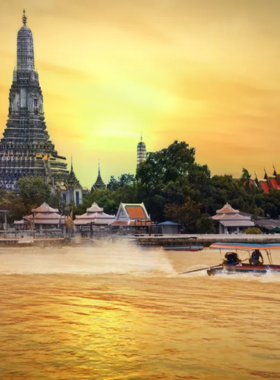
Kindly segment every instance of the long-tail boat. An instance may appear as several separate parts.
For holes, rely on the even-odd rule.
[[[238,254],[238,251],[246,251],[249,257],[244,260],[239,259],[237,263],[233,264],[228,263],[226,258],[221,265],[214,268],[210,267],[207,271],[208,275],[214,275],[220,273],[230,274],[237,273],[243,273],[264,274],[269,273],[280,272],[280,265],[274,265],[272,259],[271,250],[280,250],[280,244],[258,244],[236,243],[220,243],[218,242],[211,245],[210,248],[215,249],[228,251],[225,256],[234,251]],[[250,263],[253,251],[260,250],[265,251],[268,261],[268,265],[265,262],[256,264]],[[248,260],[248,264],[243,262]]]
[[[258,274],[275,273],[280,272],[280,265],[274,265],[272,259],[271,250],[280,250],[280,244],[258,244],[236,243],[222,243],[218,242],[211,245],[210,248],[220,250],[220,254],[222,250],[227,250],[224,259],[222,263],[214,266],[185,271],[179,274],[187,274],[196,272],[206,270],[209,276],[217,274],[223,274],[246,273]],[[252,257],[252,253],[257,250],[261,250],[265,251],[268,260],[268,264],[264,263],[263,255],[261,255],[263,262],[259,262],[256,264],[253,263]],[[239,251],[248,253],[248,257],[243,260],[239,259],[238,254]],[[229,256],[235,257],[235,263],[230,263]],[[248,261],[248,264],[243,262]]]

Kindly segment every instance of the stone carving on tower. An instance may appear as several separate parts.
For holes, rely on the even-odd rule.
[[[43,106],[43,97],[39,81],[38,73],[35,68],[34,57],[33,37],[30,29],[27,25],[27,18],[24,10],[22,19],[23,25],[18,32],[17,39],[17,66],[13,73],[13,80],[9,95],[9,111],[7,124],[0,143],[0,188],[4,188],[12,190],[17,190],[17,182],[21,177],[28,176],[39,176],[44,178],[49,183],[53,185],[57,182],[63,181],[68,175],[66,159],[58,155],[53,143],[50,140],[46,127]]]

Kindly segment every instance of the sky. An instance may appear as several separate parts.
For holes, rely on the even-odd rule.
[[[99,159],[103,180],[107,183],[111,175],[117,177],[123,173],[135,174],[137,145],[141,132],[149,152],[165,148],[175,140],[184,141],[196,149],[197,163],[208,165],[212,174],[230,174],[239,178],[244,167],[262,179],[265,167],[269,175],[273,170],[273,163],[280,172],[279,144],[280,140],[280,25],[279,20],[280,0],[64,0],[0,0],[0,135],[4,131],[8,112],[8,95],[16,60],[16,33],[22,25],[22,10],[26,8],[27,22],[33,33],[35,53],[35,63],[44,97],[44,108],[48,132],[59,154],[66,157],[69,163],[72,153],[75,173],[82,185],[90,187],[96,181]]]

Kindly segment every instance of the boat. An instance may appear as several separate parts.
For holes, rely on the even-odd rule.
[[[189,251],[194,252],[199,251],[203,249],[203,246],[201,245],[192,245],[188,246],[166,246],[162,248],[167,251]]]
[[[238,251],[247,252],[249,257],[243,260],[238,260],[237,264],[229,264],[226,259],[222,264],[212,267],[208,267],[207,273],[209,276],[221,273],[228,274],[243,273],[262,274],[271,273],[275,273],[280,272],[280,265],[274,265],[272,261],[271,250],[280,250],[280,244],[258,244],[236,243],[220,243],[218,242],[211,245],[210,248],[220,250],[220,252],[223,250],[228,250],[227,254],[231,254],[234,250],[238,255]],[[260,250],[265,251],[268,260],[268,264],[263,263],[256,265],[250,263],[250,259],[253,251]],[[247,261],[248,259],[248,263],[244,263],[243,261]]]

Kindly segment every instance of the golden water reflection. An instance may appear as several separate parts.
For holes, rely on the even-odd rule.
[[[167,253],[160,251],[132,249],[96,250],[73,248],[67,251],[59,252],[44,250],[34,252],[24,251],[6,251],[1,253],[0,264],[3,269],[0,275],[0,316],[1,322],[0,379],[185,379],[280,379],[280,335],[279,328],[280,298],[280,279],[276,276],[254,277],[244,276],[230,277],[206,277],[205,272],[187,276],[177,275],[178,271],[203,263],[207,265],[217,263],[217,256],[208,250],[201,253]],[[37,266],[40,261],[45,269],[45,273]],[[76,264],[79,274],[72,273]],[[116,273],[110,272],[108,268],[114,268]],[[25,273],[28,269],[27,258],[29,262],[29,274]]]

